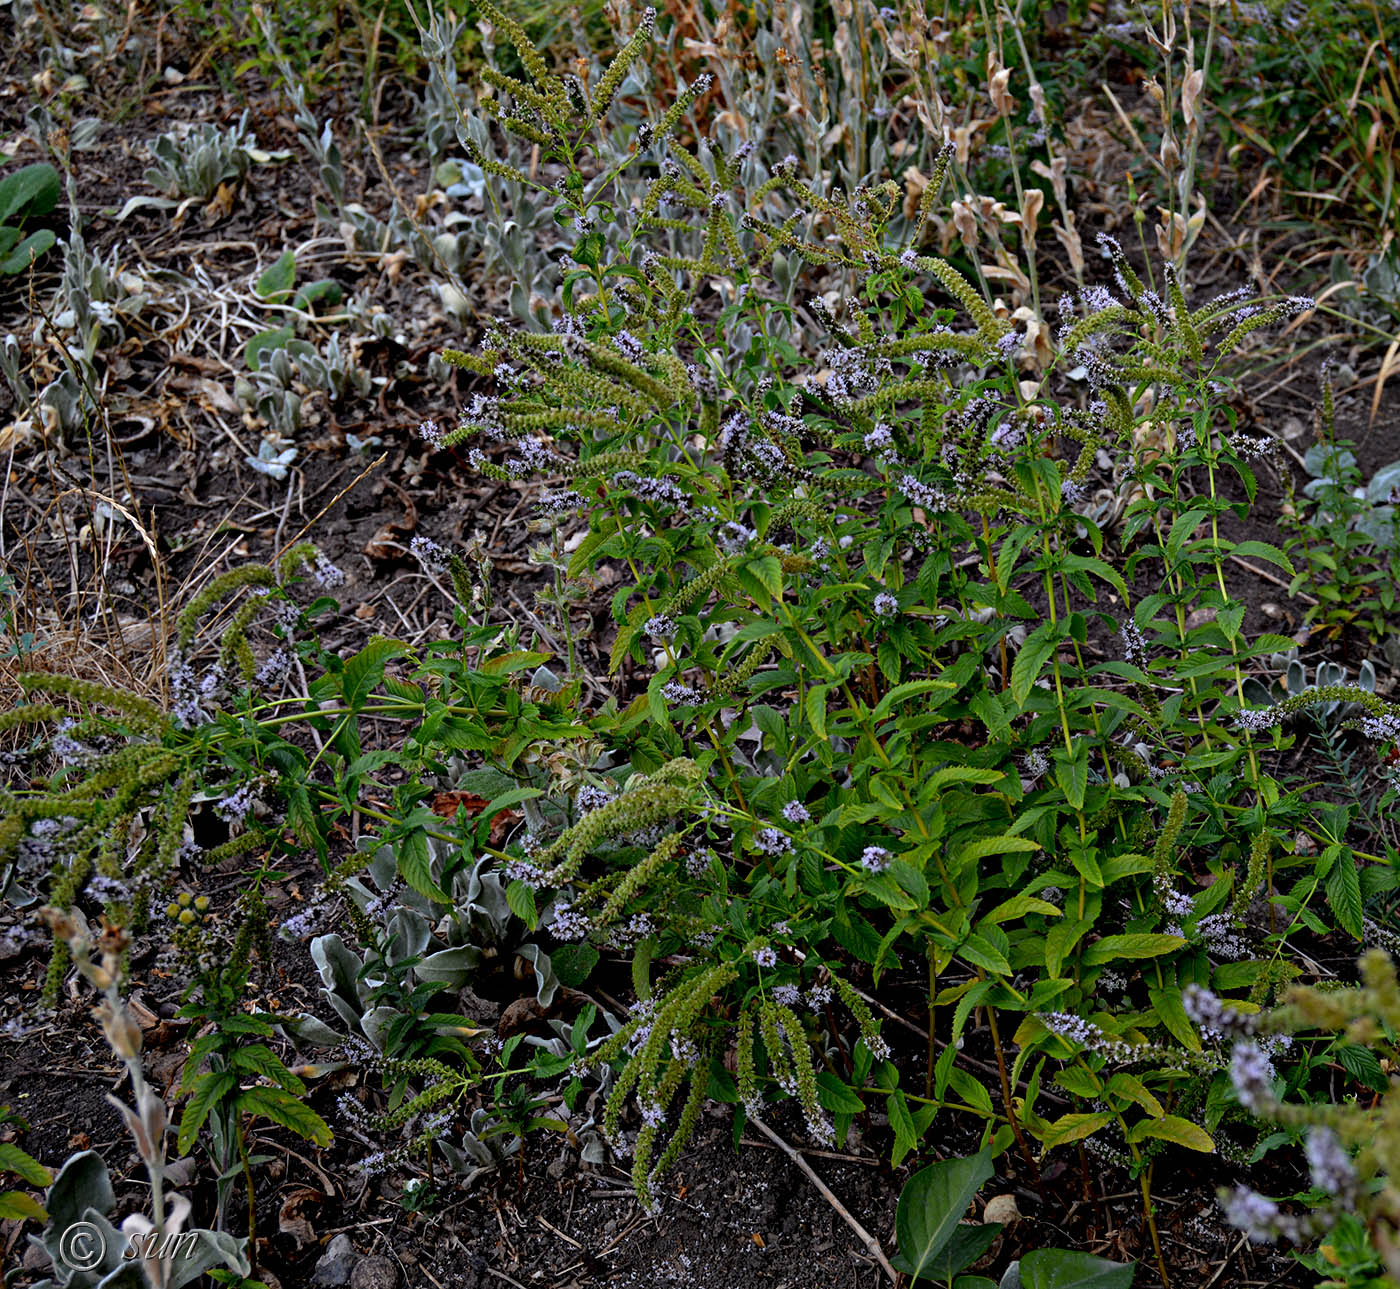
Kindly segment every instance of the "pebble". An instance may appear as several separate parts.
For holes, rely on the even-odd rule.
[[[351,1283],[351,1273],[357,1257],[348,1235],[342,1233],[334,1237],[314,1268],[311,1283],[315,1286],[343,1286]]]
[[[395,1263],[388,1258],[376,1255],[368,1257],[356,1262],[350,1277],[350,1289],[396,1289],[398,1281],[398,1269]]]

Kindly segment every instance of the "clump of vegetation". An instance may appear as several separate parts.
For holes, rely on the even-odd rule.
[[[507,278],[469,340],[441,346],[432,370],[467,399],[458,414],[418,425],[412,470],[511,492],[519,505],[492,535],[428,538],[412,500],[364,546],[365,559],[417,565],[446,620],[355,640],[333,616],[345,573],[287,519],[314,454],[386,441],[345,431],[334,417],[407,379],[397,324],[348,273],[295,286],[321,240],[264,259],[241,323],[234,402],[263,441],[222,449],[265,499],[272,553],[211,575],[151,632],[161,681],[149,691],[56,669],[19,605],[6,613],[16,704],[0,718],[12,775],[0,795],[0,888],[17,908],[43,903],[56,934],[43,997],[55,1004],[73,967],[104,993],[104,1026],[138,1093],[134,1126],[162,1231],[166,1109],[141,1076],[138,1032],[118,994],[131,934],[159,939],[191,1027],[176,1148],[207,1150],[216,1209],[200,1263],[249,1286],[261,1228],[253,1125],[278,1127],[323,1150],[351,1138],[362,1175],[425,1167],[399,1202],[421,1213],[447,1176],[465,1186],[524,1181],[538,1139],[587,1161],[626,1159],[637,1200],[654,1214],[710,1100],[771,1136],[780,1106],[807,1148],[843,1151],[859,1136],[899,1167],[959,1139],[967,1156],[916,1171],[900,1202],[894,1270],[959,1287],[1130,1283],[1180,1280],[1158,1202],[1186,1151],[1213,1182],[1301,1138],[1311,1170],[1307,1216],[1228,1185],[1223,1214],[1253,1238],[1289,1235],[1304,1265],[1356,1289],[1397,1276],[1390,1128],[1396,981],[1382,954],[1363,956],[1360,987],[1321,988],[1322,963],[1396,941],[1397,848],[1388,829],[1400,711],[1375,660],[1299,660],[1300,639],[1269,629],[1258,586],[1306,594],[1317,641],[1367,652],[1394,624],[1394,468],[1365,475],[1337,430],[1330,376],[1300,498],[1278,440],[1240,422],[1247,365],[1319,316],[1314,297],[1201,286],[1206,207],[1197,172],[1229,42],[1224,11],[1164,13],[1148,30],[1162,79],[1148,82],[1159,219],[1135,209],[1137,245],[1076,216],[1063,86],[1045,88],[1039,16],[992,7],[958,25],[892,9],[831,14],[830,42],[763,67],[676,73],[658,50],[722,49],[733,33],[704,14],[617,11],[605,54],[580,21],[567,53],[482,0],[479,75],[459,78],[460,28],[413,12],[427,78],[429,191],[407,201],[368,131],[364,160],[392,180],[386,216],[354,199],[355,155],[313,105],[341,29],[256,18],[257,67],[282,79],[320,190],[313,217],[391,283],[417,273],[446,318],[470,319],[472,272]],[[1091,1161],[1125,1175],[1141,1211],[1139,1265],[1002,1241],[1002,1223],[961,1221],[993,1171],[1031,1188],[1053,1167],[1093,1196]],[[152,184],[210,204],[258,158],[240,122],[159,138]],[[62,348],[73,387],[66,442],[93,442],[107,308],[75,228],[62,297],[87,349]],[[323,1013],[290,1015],[256,996],[274,947],[266,892],[289,882],[304,903],[278,935],[310,944]],[[102,1161],[80,1154],[60,1172],[53,1194],[83,1181],[104,1224],[114,1203]],[[1255,536],[1272,475],[1286,479],[1286,537]],[[101,492],[88,544],[140,511]],[[32,410],[17,341],[0,351],[20,411]],[[200,888],[211,873],[236,873],[237,903],[218,908]],[[246,1241],[222,1231],[238,1183],[247,1202]],[[756,47],[786,31],[776,14],[743,19]],[[951,48],[961,73],[945,85],[924,69]],[[23,1152],[0,1158],[31,1185],[43,1179]],[[367,74],[380,35],[355,14]],[[283,1040],[320,1048],[324,1062],[298,1065]],[[865,129],[867,106],[890,116],[889,138]],[[1038,225],[1050,201],[1061,266]],[[95,965],[88,918],[106,920]]]

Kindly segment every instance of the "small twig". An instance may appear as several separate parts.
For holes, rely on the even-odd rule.
[[[1241,1235],[1238,1242],[1222,1262],[1220,1266],[1210,1280],[1204,1285],[1202,1289],[1210,1289],[1219,1281],[1225,1270],[1247,1241],[1248,1235]]]
[[[1239,566],[1266,581],[1281,588],[1288,589],[1289,583],[1265,570],[1249,563],[1237,556],[1231,554],[1230,560]],[[1319,603],[1315,598],[1305,593],[1299,591],[1293,593],[1293,597],[1315,606]]]
[[[515,1287],[515,1289],[525,1289],[525,1286],[505,1273],[487,1266],[486,1271],[487,1274],[498,1278]]]
[[[805,1153],[812,1156],[829,1159],[844,1163],[879,1167],[882,1162],[880,1158],[854,1155],[835,1152],[808,1149]],[[740,1146],[764,1149],[772,1149],[777,1148],[766,1142],[753,1140],[746,1137],[741,1139]]]
[[[759,1118],[750,1113],[749,1121],[762,1132],[776,1145],[799,1167],[838,1214],[862,1241],[866,1250],[880,1265],[889,1277],[892,1284],[898,1284],[898,1275],[887,1259],[878,1241],[870,1235],[817,1175],[799,1152],[779,1136]]]

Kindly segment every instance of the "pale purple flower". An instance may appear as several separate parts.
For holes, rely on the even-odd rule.
[[[675,637],[677,629],[676,623],[669,615],[657,614],[646,620],[643,626],[643,630],[648,637],[655,641],[670,641]]]
[[[282,683],[289,673],[292,665],[292,657],[285,648],[278,648],[264,661],[255,673],[255,683],[264,688],[272,688]]]
[[[251,785],[245,784],[219,799],[215,804],[215,811],[224,819],[230,822],[243,819],[253,807],[254,799]]]
[[[776,951],[770,946],[764,945],[754,950],[752,956],[756,964],[764,968],[771,968],[776,966],[778,961]]]
[[[417,535],[410,540],[410,551],[426,571],[437,575],[445,572],[449,564],[447,551],[437,542],[425,536]]]
[[[1275,1071],[1271,1061],[1260,1046],[1252,1040],[1236,1043],[1232,1056],[1230,1071],[1232,1083],[1239,1101],[1246,1109],[1258,1113],[1274,1102],[1272,1083]]]
[[[759,849],[766,854],[777,856],[788,853],[792,850],[792,840],[790,836],[781,830],[774,827],[766,827],[756,834],[754,840]]]
[[[887,592],[881,592],[875,596],[873,606],[875,613],[882,617],[891,617],[899,613],[899,602],[895,596]]]
[[[1122,643],[1125,662],[1140,667],[1147,663],[1147,643],[1141,628],[1131,619],[1123,624],[1120,630],[1120,639]]]
[[[344,583],[346,579],[344,572],[334,564],[323,554],[318,552],[313,570],[313,577],[318,585],[328,588],[334,588]]]
[[[874,874],[882,873],[889,867],[891,860],[890,852],[886,848],[876,845],[870,845],[863,850],[860,860],[861,867]]]
[[[1233,1226],[1245,1233],[1252,1243],[1270,1242],[1277,1237],[1280,1211],[1276,1203],[1248,1187],[1238,1186],[1222,1203],[1225,1218]]]
[[[1333,1131],[1325,1126],[1315,1125],[1308,1129],[1305,1141],[1305,1149],[1313,1185],[1329,1194],[1339,1197],[1349,1195],[1356,1189],[1357,1175],[1351,1158]]]
[[[590,919],[584,914],[576,909],[567,901],[560,901],[555,904],[550,930],[561,941],[574,941],[584,939],[591,925]]]
[[[807,808],[801,801],[791,800],[784,805],[781,812],[785,820],[791,824],[798,825],[808,822],[811,816]]]

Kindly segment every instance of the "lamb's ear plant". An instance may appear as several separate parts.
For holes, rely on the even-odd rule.
[[[1287,475],[1290,493],[1283,511],[1290,537],[1284,548],[1302,565],[1290,584],[1290,592],[1302,591],[1313,597],[1305,618],[1330,639],[1341,639],[1348,631],[1364,633],[1366,642],[1383,643],[1389,635],[1399,601],[1396,588],[1400,578],[1400,461],[1385,465],[1364,480],[1351,443],[1337,440],[1335,426],[1335,395],[1329,366],[1324,366],[1316,439],[1302,458],[1309,478],[1300,497],[1292,493],[1292,474]]]

